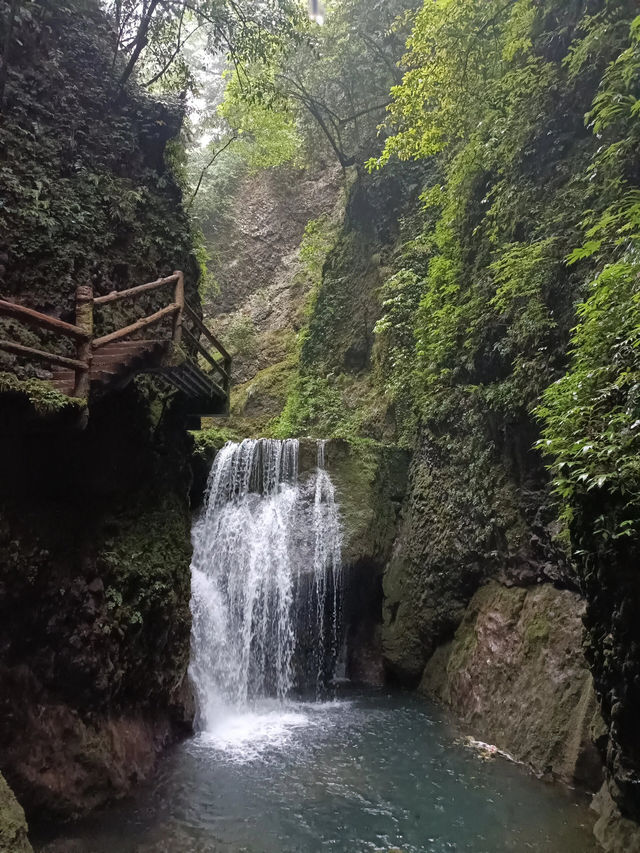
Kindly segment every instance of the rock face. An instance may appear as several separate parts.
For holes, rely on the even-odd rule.
[[[607,853],[640,853],[640,828],[636,822],[622,816],[612,795],[611,784],[605,783],[594,799],[591,807],[598,813],[598,819],[594,828],[594,833],[603,850]],[[620,798],[620,792],[614,791],[616,797]]]
[[[597,712],[591,676],[581,650],[583,602],[576,592],[555,589],[550,583],[528,588],[508,588],[490,581],[475,594],[452,641],[438,649],[426,666],[419,689],[440,699],[453,709],[467,731],[477,738],[494,744],[541,773],[550,773],[566,782],[596,790],[602,782],[602,764],[593,739],[603,728]]]
[[[409,453],[401,448],[370,442],[352,442],[334,438],[325,443],[325,465],[335,486],[343,525],[343,563],[349,567],[364,561],[381,569],[389,558],[397,530],[397,525],[406,488]],[[315,469],[317,462],[317,441],[309,439],[300,439],[300,475]]]
[[[4,353],[0,367],[12,373],[0,383],[0,655],[0,767],[29,817],[62,819],[78,815],[125,792],[152,769],[158,750],[189,721],[189,700],[184,688],[190,629],[189,596],[190,533],[188,447],[185,413],[161,395],[148,376],[101,400],[89,400],[89,421],[82,430],[46,384],[34,395],[16,377],[48,377],[42,366]],[[75,286],[92,280],[99,295],[183,268],[189,302],[198,307],[197,270],[189,218],[182,205],[180,185],[171,172],[168,142],[179,134],[183,111],[180,101],[158,101],[131,81],[118,94],[121,69],[114,59],[112,25],[95,0],[73,0],[40,8],[38,14],[1,15],[0,29],[9,40],[0,141],[6,189],[2,211],[1,291],[25,305],[73,321]],[[167,294],[152,292],[139,305],[124,301],[108,311],[96,311],[96,332],[108,332],[160,307]],[[53,344],[25,328],[21,343],[55,351]],[[29,187],[37,187],[39,218]],[[38,414],[58,408],[56,416]]]
[[[275,365],[280,365],[280,372],[259,376],[257,386],[238,398],[235,413],[252,419],[283,409],[287,378],[281,376],[292,353],[296,333],[304,322],[304,308],[312,283],[300,257],[300,247],[307,224],[340,215],[341,171],[335,168],[307,170],[286,166],[244,178],[235,190],[224,218],[208,238],[209,250],[215,260],[215,270],[220,292],[208,298],[205,313],[215,317],[215,329],[234,354],[233,379],[235,385],[242,385]]]
[[[23,809],[17,801],[2,775],[0,775],[0,853],[33,853],[27,837],[27,826]]]
[[[528,584],[545,579],[560,580],[566,585],[573,583],[563,553],[552,544],[553,516],[545,488],[541,486],[536,468],[526,458],[533,441],[528,432],[515,433],[511,446],[498,452],[478,414],[461,403],[456,432],[442,441],[425,431],[413,456],[403,518],[391,560],[385,570],[383,644],[387,669],[403,683],[416,684],[426,663],[438,645],[452,636],[463,617],[467,604],[482,581],[493,576],[509,584]]]
[[[609,792],[625,818],[640,821],[640,731],[638,725],[638,710],[640,706],[640,623],[638,619],[636,602],[640,602],[640,579],[637,571],[640,549],[636,536],[610,537],[609,542],[596,532],[610,523],[613,530],[617,514],[625,517],[624,499],[588,493],[575,511],[571,532],[580,550],[579,559],[587,606],[585,618],[585,653],[592,670],[608,732],[605,754],[609,778]]]
[[[382,571],[389,558],[395,537],[407,480],[409,454],[400,448],[369,442],[351,442],[330,439],[325,446],[325,463],[335,487],[343,526],[343,567],[344,589],[343,617],[346,631],[347,675],[356,683],[383,684],[385,678],[382,657]],[[316,465],[317,442],[302,439],[300,453],[301,471],[309,470]]]
[[[188,444],[179,407],[162,409],[143,383],[93,405],[86,430],[52,429],[49,423],[26,423],[18,411],[14,420],[5,414],[3,438],[14,451],[3,455],[0,482],[0,766],[29,816],[64,818],[78,815],[123,793],[151,771],[160,748],[189,721],[189,699],[184,683],[189,652],[190,536]]]

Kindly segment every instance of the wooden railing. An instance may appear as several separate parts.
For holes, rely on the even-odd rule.
[[[55,333],[58,337],[71,338],[75,343],[76,357],[72,358],[48,351],[22,345],[6,339],[0,339],[0,349],[13,354],[43,361],[50,365],[57,365],[74,369],[76,377],[74,395],[83,397],[88,395],[87,379],[89,375],[92,331],[83,324],[83,317],[86,312],[83,293],[80,297],[81,287],[76,294],[76,320],[80,314],[80,321],[73,325],[9,301],[0,299],[0,316],[5,316],[41,330]],[[82,309],[78,311],[78,304],[82,304]]]
[[[219,340],[211,333],[194,310],[185,302],[184,277],[180,270],[167,277],[121,291],[113,291],[107,295],[94,297],[92,285],[79,286],[76,291],[76,323],[74,325],[0,298],[0,315],[14,319],[24,324],[71,339],[75,342],[75,358],[27,346],[8,340],[0,339],[0,349],[18,355],[37,359],[55,365],[73,369],[75,373],[74,395],[86,399],[89,395],[91,363],[93,353],[116,341],[122,340],[169,317],[173,319],[170,341],[178,347],[182,342],[183,336],[195,353],[195,366],[197,366],[197,354],[201,355],[212,370],[218,373],[221,381],[214,383],[225,395],[229,395],[231,357]],[[151,314],[101,337],[94,337],[94,313],[96,307],[107,306],[117,301],[137,298],[140,294],[155,290],[173,283],[173,302]],[[200,340],[203,334],[209,345],[205,347]],[[185,317],[193,328],[192,332],[184,323]],[[214,356],[212,348],[219,357]]]

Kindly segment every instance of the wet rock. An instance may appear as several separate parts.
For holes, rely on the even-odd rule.
[[[336,498],[339,503],[343,528],[343,565],[354,565],[365,560],[382,568],[391,554],[406,488],[410,453],[397,447],[372,442],[351,442],[335,438],[325,443],[325,464],[336,490]],[[300,476],[316,468],[318,446],[316,440],[300,439]]]
[[[87,853],[86,845],[78,839],[68,838],[63,838],[50,843],[41,848],[40,853]]]
[[[598,819],[594,827],[594,834],[605,853],[640,853],[640,827],[637,823],[622,816],[611,794],[610,785],[604,784],[593,800],[592,807],[598,815]]]
[[[8,535],[0,536],[0,766],[29,817],[62,819],[78,815],[128,792],[136,781],[149,775],[163,746],[188,728],[193,703],[183,688],[189,653],[190,537],[188,442],[178,409],[165,408],[162,424],[153,424],[147,398],[133,385],[118,395],[93,405],[90,425],[82,432],[46,432],[35,439],[27,433],[10,436],[14,453],[3,456],[0,483],[0,517]]]
[[[393,677],[410,686],[417,684],[426,663],[438,645],[451,637],[461,621],[469,601],[482,582],[494,576],[507,586],[532,585],[551,579],[565,585],[574,585],[566,555],[554,544],[554,517],[542,473],[518,458],[523,452],[512,449],[530,446],[534,441],[524,425],[512,437],[509,453],[499,450],[491,441],[483,414],[475,410],[471,402],[461,399],[455,432],[441,437],[425,429],[412,459],[408,490],[398,537],[384,575],[383,648],[386,667]]]
[[[24,812],[2,775],[0,775],[0,853],[32,853],[32,849],[27,836],[27,827]]]
[[[602,781],[602,762],[593,740],[602,732],[591,677],[581,650],[583,602],[578,594],[568,590],[559,590],[548,584],[527,588],[507,588],[492,580],[474,595],[452,642],[438,649],[426,666],[419,689],[446,702],[473,736],[496,745],[541,773],[549,772],[566,782],[597,790]]]
[[[206,313],[215,315],[216,334],[234,351],[233,378],[235,383],[244,383],[285,358],[296,326],[300,327],[304,306],[311,284],[306,278],[297,254],[307,222],[332,214],[340,195],[341,171],[333,167],[314,171],[293,169],[286,166],[242,179],[232,190],[228,206],[214,234],[210,235],[210,248],[216,259],[216,274],[221,292],[209,297]],[[255,418],[267,404],[250,399],[243,414]]]

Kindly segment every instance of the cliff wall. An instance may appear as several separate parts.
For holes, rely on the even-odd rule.
[[[0,358],[0,589],[0,767],[31,820],[74,817],[128,791],[135,782],[149,774],[161,749],[190,724],[190,699],[184,683],[189,647],[190,476],[188,439],[181,404],[151,378],[139,379],[121,391],[89,401],[88,414],[50,388],[47,371],[33,362],[4,354]],[[75,286],[91,280],[98,294],[141,283],[180,268],[185,271],[188,299],[197,306],[198,271],[189,224],[175,172],[183,107],[179,99],[161,101],[140,90],[133,80],[122,89],[111,28],[97,2],[0,4],[0,39],[7,47],[1,123],[0,288],[4,297],[73,322]],[[118,310],[97,318],[99,331],[137,319],[140,307],[122,303]],[[35,333],[9,322],[12,337],[34,346]],[[4,794],[0,826],[2,842],[13,825]],[[27,849],[18,830],[11,850]],[[142,310],[159,307],[151,295]]]

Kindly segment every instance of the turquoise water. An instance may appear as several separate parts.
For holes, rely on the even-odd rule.
[[[247,712],[223,715],[212,730],[171,750],[152,783],[139,790],[136,797],[76,827],[66,846],[74,853],[292,853],[390,851],[413,853],[588,853],[595,850],[587,801],[560,786],[545,784],[505,759],[485,761],[461,743],[437,709],[412,694],[365,693],[326,703],[262,703]]]

